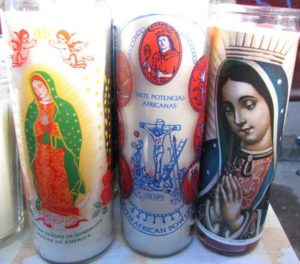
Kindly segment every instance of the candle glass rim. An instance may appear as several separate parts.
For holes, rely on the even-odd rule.
[[[237,16],[238,18],[238,22],[242,23],[246,22],[250,22],[258,25],[263,24],[268,24],[279,30],[288,31],[300,32],[300,9],[279,7],[261,6],[257,6],[237,4],[219,4],[214,7],[214,12],[213,16],[215,20],[237,23]]]

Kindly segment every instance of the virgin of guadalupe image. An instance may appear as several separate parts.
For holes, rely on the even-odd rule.
[[[265,219],[268,205],[268,194],[276,165],[277,149],[281,136],[288,90],[287,78],[281,66],[269,63],[234,59],[227,59],[221,66],[217,77],[216,90],[217,133],[218,139],[206,143],[206,160],[217,160],[219,164],[209,164],[206,169],[213,175],[210,182],[201,189],[204,194],[200,200],[198,211],[201,225],[211,232],[221,237],[233,239],[247,239],[256,237],[260,232]]]
[[[82,141],[81,130],[78,117],[72,105],[57,94],[55,83],[48,73],[41,71],[36,71],[31,74],[29,79],[30,85],[34,98],[28,108],[26,116],[25,129],[28,152],[30,165],[33,176],[33,180],[37,195],[36,208],[38,211],[42,210],[64,216],[75,215],[79,215],[81,210],[75,205],[80,195],[86,194],[86,189],[85,184],[80,174],[79,167],[81,145]]]

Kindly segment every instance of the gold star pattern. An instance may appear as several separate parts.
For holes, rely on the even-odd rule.
[[[97,129],[100,133],[97,137],[100,143],[97,147],[98,151],[103,152],[101,151],[105,150],[106,154],[104,158],[103,156],[103,161],[105,164],[100,165],[102,168],[107,167],[108,164],[106,164],[108,158],[111,156],[112,152],[111,123],[111,94],[110,79],[108,75],[104,75],[103,81],[102,78],[91,78],[91,76],[84,76],[83,79],[86,83],[85,88],[85,92],[90,94],[97,98],[96,105],[95,105],[99,110],[98,115],[102,118],[98,119],[101,120],[104,116],[104,122],[97,125]],[[96,76],[100,75],[102,71],[99,67],[96,70]],[[101,93],[104,93],[102,98]]]
[[[110,112],[111,104],[111,93],[110,84],[110,80],[106,75],[104,85],[104,94],[103,99],[104,111],[105,123],[104,121],[105,127],[105,144],[107,155],[110,156],[112,151],[112,147],[111,128],[112,130],[111,123],[111,110]]]

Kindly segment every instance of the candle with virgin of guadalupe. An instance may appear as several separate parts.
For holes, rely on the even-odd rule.
[[[43,258],[55,262],[68,262],[72,263],[85,260],[98,254],[108,247],[113,236],[111,168],[110,119],[110,81],[109,77],[110,45],[110,12],[107,6],[92,1],[75,1],[70,5],[65,1],[57,1],[53,3],[46,1],[29,1],[18,3],[13,10],[8,7],[4,11],[5,34],[10,47],[11,70],[13,75],[11,88],[16,129],[22,167],[25,176],[24,182],[33,229],[35,245]]]
[[[120,188],[122,196],[122,224],[125,238],[131,248],[143,254],[153,256],[164,256],[173,254],[181,250],[191,242],[194,217],[195,201],[199,176],[203,124],[205,115],[206,88],[208,63],[205,19],[207,15],[208,1],[190,1],[190,6],[184,10],[175,8],[174,4],[170,1],[159,2],[155,1],[145,8],[137,1],[132,1],[136,14],[129,17],[118,28],[117,79],[119,127],[119,145],[120,149],[119,164],[119,172]],[[196,16],[192,15],[191,7],[198,10]]]
[[[197,222],[200,240],[210,248],[219,252],[232,255],[245,253],[254,248],[259,240],[268,209],[270,188],[275,172],[278,152],[281,142],[284,123],[296,56],[299,35],[298,28],[300,11],[275,8],[263,8],[226,5],[220,7],[215,26],[211,31],[213,36],[211,54],[211,63],[209,80],[208,111],[203,157],[202,175],[200,187]]]

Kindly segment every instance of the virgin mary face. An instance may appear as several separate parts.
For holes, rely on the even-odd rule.
[[[51,101],[51,97],[49,93],[47,88],[42,81],[37,80],[33,80],[32,83],[33,90],[34,92],[38,97],[42,103],[45,103]]]
[[[255,151],[264,150],[272,146],[272,134],[270,110],[263,96],[262,97],[251,84],[244,82],[233,81],[229,79],[222,88],[222,104],[226,119],[232,131],[240,138],[242,147],[248,150]]]

